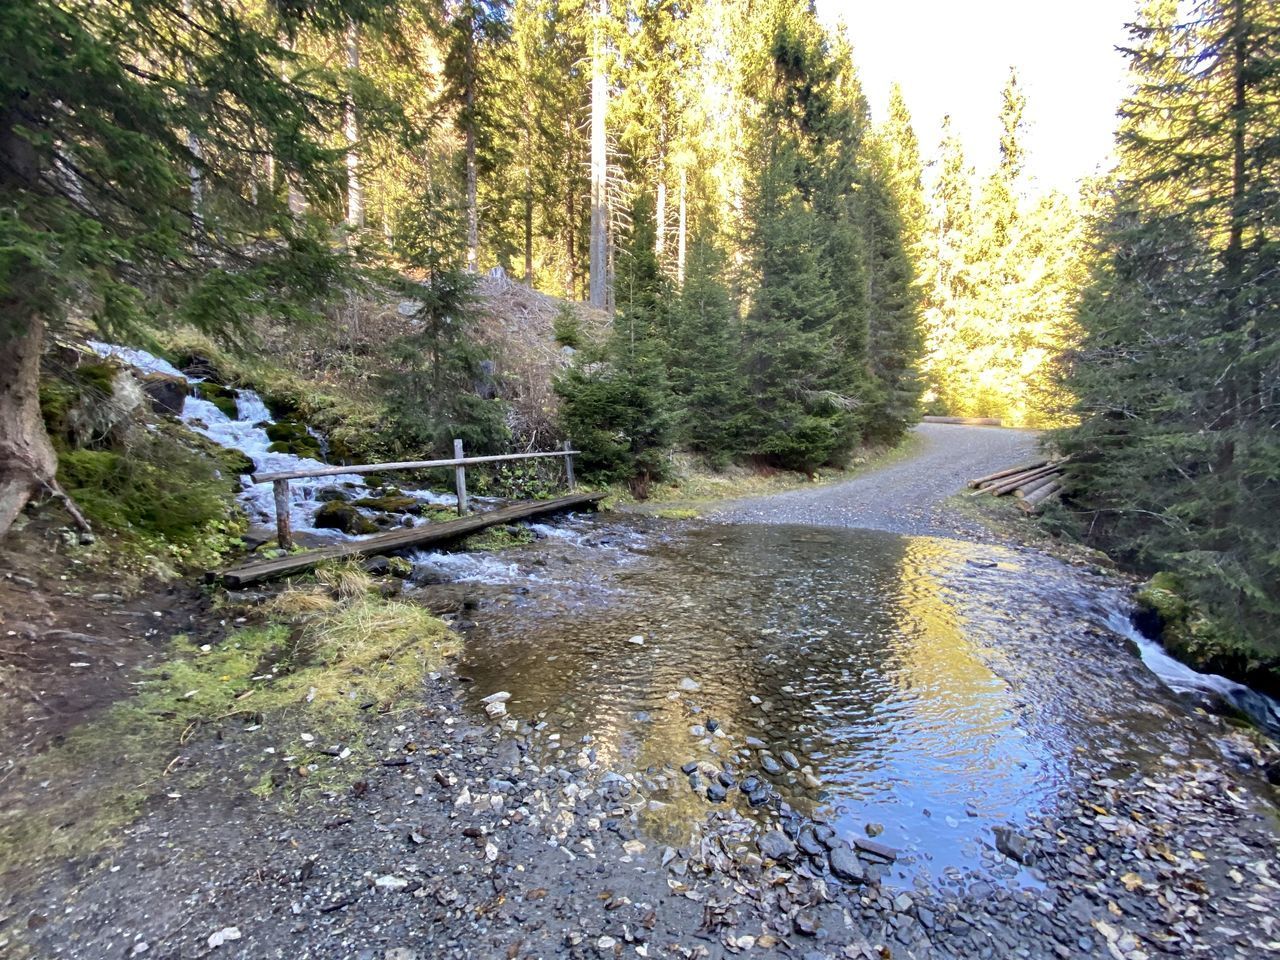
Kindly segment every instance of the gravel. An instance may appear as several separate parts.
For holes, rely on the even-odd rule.
[[[903,460],[875,468],[851,480],[830,486],[726,503],[706,513],[708,519],[740,523],[797,524],[874,529],[905,534],[988,540],[991,536],[981,525],[949,508],[945,501],[964,487],[970,479],[1035,458],[1039,434],[1034,431],[928,423],[914,428],[919,448]]]

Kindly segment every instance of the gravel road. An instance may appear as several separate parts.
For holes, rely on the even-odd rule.
[[[968,480],[1034,458],[1039,434],[1034,431],[928,423],[916,427],[919,449],[907,458],[872,470],[861,476],[839,484],[769,496],[727,502],[707,512],[708,519],[742,523],[799,524],[877,529],[905,534],[986,539],[990,536],[981,526],[946,506],[947,499],[965,487]]]

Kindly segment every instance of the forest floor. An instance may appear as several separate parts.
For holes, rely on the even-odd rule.
[[[614,773],[591,742],[570,744],[550,763],[535,750],[536,732],[499,712],[489,720],[464,705],[465,678],[449,671],[430,675],[413,701],[367,716],[363,738],[373,751],[346,758],[337,748],[316,759],[346,771],[321,790],[297,781],[266,799],[247,788],[267,757],[287,757],[294,744],[272,723],[232,716],[182,738],[178,764],[151,773],[113,770],[143,783],[145,800],[89,850],[61,857],[53,836],[0,853],[0,956],[22,958],[224,957],[425,960],[432,958],[778,957],[814,959],[906,957],[1257,957],[1280,949],[1280,890],[1275,811],[1260,799],[1266,788],[1228,763],[1173,748],[1162,771],[1140,770],[1118,754],[1082,757],[1057,814],[1011,832],[992,855],[1023,858],[1031,870],[1004,863],[1023,883],[969,878],[938,885],[893,883],[875,842],[852,850],[795,816],[765,835],[714,836],[692,847],[668,847],[644,833],[635,816],[648,802],[635,777]],[[220,598],[215,608],[200,588],[139,594],[127,604],[113,594],[110,571],[78,571],[49,559],[30,577],[3,584],[4,638],[22,655],[108,679],[80,706],[30,700],[8,719],[26,726],[26,715],[67,713],[39,735],[5,736],[5,752],[36,753],[131,684],[135,667],[157,656],[158,636],[180,628],[216,650],[234,624],[270,599],[258,593]],[[724,505],[713,513],[731,521],[876,527],[904,533],[987,539],[997,536],[947,502],[969,477],[1028,457],[1036,437],[1024,432],[926,424],[915,454],[842,484]],[[33,815],[64,787],[43,766],[12,757],[0,785],[1,827]],[[1085,692],[1098,709],[1131,695],[1129,674],[1113,672],[1114,644],[1101,641],[1078,655],[1098,660],[1097,685]],[[69,789],[121,766],[118,750],[106,742],[61,772]],[[1216,718],[1186,714],[1168,722],[1174,742],[1206,724],[1246,762],[1249,741]],[[458,613],[482,617],[459,587]],[[75,812],[55,830],[75,830]]]

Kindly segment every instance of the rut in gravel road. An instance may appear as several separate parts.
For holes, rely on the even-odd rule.
[[[870,471],[854,479],[831,486],[729,502],[707,512],[708,519],[737,523],[797,524],[874,529],[905,534],[987,540],[991,535],[979,524],[954,510],[946,502],[971,479],[1036,457],[1040,435],[1037,431],[926,423],[914,428],[919,450],[906,459]]]

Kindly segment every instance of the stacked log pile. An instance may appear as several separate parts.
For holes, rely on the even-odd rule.
[[[974,488],[973,495],[988,493],[994,496],[1013,495],[1019,502],[1020,507],[1027,513],[1037,512],[1062,493],[1061,478],[1065,459],[1054,460],[1043,459],[1031,463],[1009,468],[969,481],[968,487]]]

